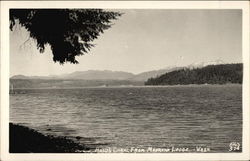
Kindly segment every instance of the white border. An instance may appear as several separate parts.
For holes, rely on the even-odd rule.
[[[249,160],[249,143],[249,77],[249,2],[247,1],[5,1],[1,3],[1,79],[1,147],[0,160],[25,160],[29,161],[38,160],[59,160],[63,161],[70,160],[74,161],[77,160],[148,160],[221,160]],[[164,153],[166,154],[158,153],[154,154],[150,153],[144,154],[120,154],[116,153],[112,154],[56,154],[12,154],[8,153],[9,135],[8,131],[9,119],[9,88],[9,31],[9,22],[8,15],[9,8],[94,8],[117,9],[242,9],[243,21],[242,27],[243,47],[244,78],[243,79],[243,137],[242,146],[243,152],[241,153],[189,153]]]

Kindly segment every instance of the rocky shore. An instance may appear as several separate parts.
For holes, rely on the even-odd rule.
[[[10,138],[10,142],[9,151],[11,153],[73,153],[83,151],[87,151],[90,149],[89,148],[68,138],[64,137],[58,137],[50,135],[45,135],[38,132],[33,129],[23,126],[11,123],[9,124],[10,128],[9,134]]]

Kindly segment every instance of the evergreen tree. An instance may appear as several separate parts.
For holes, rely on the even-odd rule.
[[[79,62],[74,57],[86,53],[94,46],[91,42],[107,29],[111,27],[111,21],[117,18],[122,13],[100,10],[102,9],[10,9],[10,29],[13,30],[13,26],[17,23],[26,28],[29,33],[31,38],[36,39],[37,47],[41,53],[44,52],[46,44],[50,45],[53,55],[53,61],[62,64],[66,62],[74,63],[74,64]]]

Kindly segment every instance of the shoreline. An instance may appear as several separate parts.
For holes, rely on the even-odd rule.
[[[9,152],[12,153],[69,153],[82,152],[91,149],[84,145],[74,141],[73,140],[66,137],[59,137],[51,135],[45,135],[35,130],[28,127],[12,123],[9,123]]]
[[[91,88],[89,89],[101,88],[105,88],[103,89],[108,88],[142,88],[157,87],[155,88],[162,87],[193,87],[210,86],[243,86],[243,84],[235,83],[229,83],[225,84],[184,84],[168,85],[150,85],[134,86],[109,86],[105,87],[101,86],[90,86],[74,87],[66,87],[58,88],[60,87],[54,88],[45,87],[43,88],[14,88],[14,90],[22,90],[39,89],[86,89]]]

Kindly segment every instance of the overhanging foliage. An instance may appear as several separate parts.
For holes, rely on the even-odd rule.
[[[26,28],[29,32],[31,38],[35,39],[37,43],[37,47],[41,53],[44,52],[46,44],[49,44],[51,48],[53,55],[53,61],[62,64],[66,62],[74,63],[74,64],[79,62],[74,57],[87,53],[94,45],[91,42],[107,29],[111,27],[111,21],[117,18],[122,13],[107,11],[100,9],[10,9],[10,29],[13,30],[13,26],[17,23]]]

